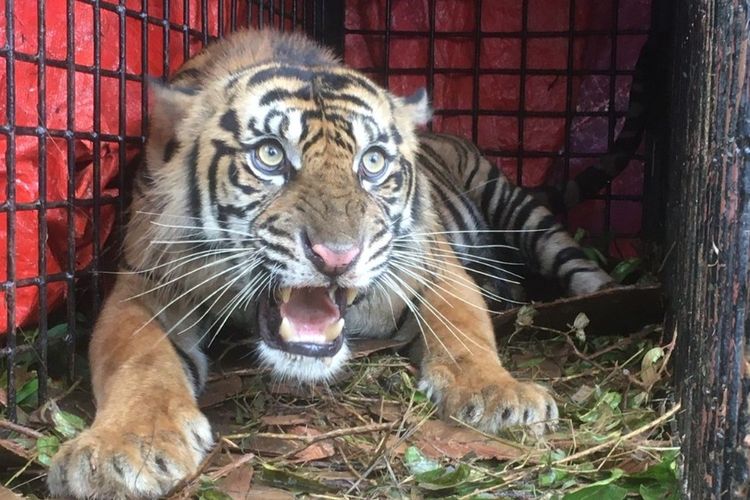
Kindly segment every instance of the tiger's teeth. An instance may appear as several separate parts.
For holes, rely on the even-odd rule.
[[[279,334],[284,341],[288,342],[292,342],[296,340],[296,332],[294,327],[290,321],[285,317],[284,317],[281,322],[279,329]]]
[[[332,365],[333,359],[332,357],[325,357],[320,360],[328,367],[329,367]]]
[[[331,342],[337,338],[338,338],[342,331],[344,326],[344,319],[340,318],[338,321],[330,325],[326,328],[324,332],[324,336],[326,341]]]
[[[336,299],[335,298],[336,292],[338,288],[338,286],[334,285],[328,289],[328,293],[331,300],[335,303]]]
[[[283,287],[279,289],[278,288],[278,293],[280,300],[281,298],[282,303],[286,303],[290,300],[291,292],[291,288],[287,287]]]
[[[346,291],[346,300],[347,306],[351,306],[356,298],[358,294],[357,290],[354,288],[348,288]]]

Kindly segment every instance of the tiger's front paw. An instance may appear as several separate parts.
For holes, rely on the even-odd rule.
[[[106,421],[95,422],[94,426],[65,444],[54,457],[48,475],[48,485],[52,496],[72,496],[76,498],[116,499],[155,498],[166,494],[182,479],[195,472],[198,466],[211,446],[212,440],[210,425],[201,412],[193,406],[172,411],[167,411],[154,415],[144,409],[140,414],[136,408],[130,408],[132,414],[125,418],[115,416]]]
[[[494,363],[489,366],[473,365],[460,367],[444,365],[429,366],[424,369],[418,388],[426,393],[439,407],[442,418],[446,419],[454,417],[485,432],[494,433],[506,427],[517,425],[527,425],[535,434],[540,434],[557,424],[558,408],[550,393],[542,386],[529,382],[519,382],[500,366]]]

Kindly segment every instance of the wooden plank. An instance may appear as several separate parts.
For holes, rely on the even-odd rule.
[[[670,124],[669,200],[667,218],[667,244],[674,249],[667,263],[666,286],[669,298],[668,333],[674,328],[677,332],[676,371],[677,393],[685,410],[678,417],[683,458],[682,479],[686,498],[750,498],[750,383],[748,293],[750,282],[750,119],[748,61],[748,12],[750,6],[746,0],[674,0],[674,36]]]

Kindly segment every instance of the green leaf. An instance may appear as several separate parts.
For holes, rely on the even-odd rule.
[[[676,481],[670,483],[649,482],[648,484],[641,484],[639,488],[639,492],[643,500],[677,500],[679,497],[679,490]]]
[[[35,377],[29,380],[20,388],[16,394],[16,398],[17,404],[25,403],[28,398],[30,404],[35,404],[33,400],[29,399],[37,395],[39,383],[38,377],[34,376]]]
[[[416,475],[421,474],[438,469],[440,467],[437,462],[428,458],[417,448],[413,446],[407,448],[404,454],[404,462],[411,474]]]
[[[203,481],[197,494],[198,500],[232,500],[231,496],[223,492],[215,486],[212,482],[208,481]]]
[[[275,468],[265,463],[259,475],[260,481],[270,486],[274,486],[290,490],[307,493],[328,494],[336,492],[337,490],[318,481],[287,471]]]
[[[442,468],[429,471],[421,474],[417,474],[415,477],[421,488],[431,490],[440,490],[454,488],[467,481],[471,473],[471,469],[466,464],[460,464],[453,470]]]
[[[619,262],[610,273],[613,279],[619,283],[621,283],[640,268],[642,262],[640,258],[634,257]]]
[[[614,483],[624,476],[624,471],[616,468],[610,471],[610,476],[606,478],[591,484],[571,493],[566,494],[562,500],[622,500],[629,492],[629,490]]]
[[[44,436],[37,439],[36,445],[37,455],[37,460],[42,464],[49,467],[52,458],[58,450],[60,446],[60,440],[55,436]]]
[[[595,484],[583,488],[572,493],[568,493],[561,498],[564,500],[622,500],[628,495],[629,490],[615,484],[609,484],[599,485]]]
[[[607,265],[607,259],[602,252],[597,249],[593,247],[582,247],[583,252],[585,253],[588,259],[598,263],[601,265]]]
[[[551,487],[561,482],[569,477],[569,473],[563,469],[552,468],[546,471],[545,471],[538,476],[537,482],[540,487]]]
[[[51,408],[50,414],[56,431],[60,433],[64,437],[69,439],[75,436],[86,427],[85,421],[79,417],[75,415],[61,410],[55,406]]]

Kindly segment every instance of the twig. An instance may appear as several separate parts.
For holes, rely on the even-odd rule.
[[[44,437],[44,434],[32,429],[22,425],[11,422],[5,419],[0,419],[0,427],[5,428],[17,433],[25,435],[32,438],[37,439]]]
[[[244,455],[238,459],[210,473],[209,476],[212,480],[216,480],[230,473],[244,464],[255,458],[255,454],[249,453]]]
[[[195,482],[222,448],[221,440],[216,444],[194,472],[190,475],[182,480],[176,485],[172,489],[165,497],[169,500],[180,500],[188,498],[195,486]]]
[[[228,378],[232,376],[248,376],[262,374],[270,371],[266,368],[247,368],[245,369],[238,369],[211,375],[208,379],[208,382],[211,382]]]
[[[340,429],[335,430],[316,435],[310,436],[274,433],[248,433],[234,434],[223,437],[230,440],[250,437],[258,437],[284,440],[301,441],[307,445],[323,440],[336,438],[351,435],[389,430],[397,426],[397,422],[388,422],[390,423],[371,424]]]
[[[656,419],[620,437],[614,438],[595,446],[552,462],[549,466],[557,466],[586,457],[611,446],[616,448],[621,443],[653,429],[661,425],[671,419],[681,408],[681,404],[677,402],[674,407],[664,414]],[[478,489],[466,495],[459,497],[459,500],[464,500],[474,497],[483,493],[487,493],[508,485],[526,476],[530,473],[541,469],[548,466],[544,464],[540,464],[519,472],[512,476],[502,483],[498,484],[482,489]]]

